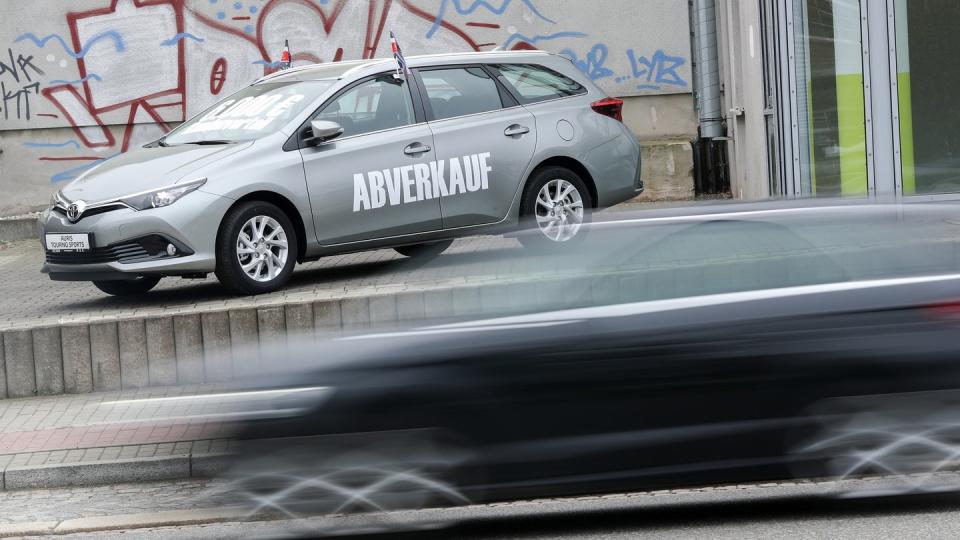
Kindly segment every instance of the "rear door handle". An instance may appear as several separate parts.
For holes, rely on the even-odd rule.
[[[531,131],[528,127],[517,124],[515,124],[505,128],[504,135],[509,137],[523,135],[528,133]]]
[[[404,153],[411,156],[414,156],[429,152],[432,150],[430,146],[424,145],[418,142],[416,142],[409,145],[404,149]]]

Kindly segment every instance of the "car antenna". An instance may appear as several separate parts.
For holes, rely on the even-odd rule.
[[[401,81],[405,81],[410,72],[397,39],[393,31],[390,31],[390,40],[392,53],[397,63],[397,69],[394,78]]]

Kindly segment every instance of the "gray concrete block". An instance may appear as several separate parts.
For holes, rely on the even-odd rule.
[[[145,458],[85,463],[16,467],[8,467],[4,473],[6,489],[42,489],[62,487],[122,483],[129,483],[190,478],[190,464],[189,455],[176,457]]]
[[[287,356],[285,314],[283,307],[257,308],[257,319],[260,349],[261,366],[275,366]]]
[[[7,398],[7,389],[5,369],[5,360],[4,343],[3,334],[0,332],[0,399],[4,399]],[[0,479],[0,484],[2,484],[2,479]],[[0,477],[2,477],[1,473]]]
[[[248,377],[256,374],[259,370],[259,333],[256,309],[251,309],[230,310],[229,315],[229,322],[233,369],[233,377]]]
[[[380,295],[378,296],[373,296],[369,298],[369,307],[370,321],[372,325],[383,327],[388,326],[397,321],[397,301],[395,295]]]
[[[9,398],[29,397],[36,394],[36,382],[32,335],[31,330],[5,331],[3,342],[7,392]]]
[[[341,305],[339,301],[320,301],[313,304],[314,327],[317,332],[323,332],[338,331],[342,328],[341,311]]]
[[[145,325],[148,371],[148,378],[150,386],[168,386],[177,384],[176,352],[173,317],[168,317],[145,319]]]
[[[695,195],[694,179],[693,172],[694,168],[692,147],[689,141],[653,141],[647,140],[641,145],[642,157],[642,169],[641,173],[646,191],[635,200],[644,201],[657,201],[693,199]]]
[[[416,292],[414,293],[404,293],[396,296],[396,301],[397,319],[400,321],[422,321],[425,317],[425,298],[423,293]]]
[[[63,394],[65,389],[60,327],[50,327],[46,328],[37,328],[32,331],[36,385],[38,395],[56,395]]]
[[[211,454],[191,455],[191,477],[202,478],[211,478],[216,477],[228,471],[235,462],[235,456],[228,453],[215,453]]]
[[[145,324],[141,318],[136,320],[120,321],[118,325],[119,348],[121,375],[121,385],[123,389],[148,387],[149,383],[149,374],[147,346]]]
[[[205,381],[210,382],[217,382],[229,380],[233,374],[231,355],[230,325],[228,312],[207,312],[201,314],[203,345]]]
[[[312,305],[309,303],[302,303],[298,304],[290,304],[285,307],[285,317],[286,329],[288,337],[294,336],[299,337],[308,336],[312,336],[314,332],[314,318]]]
[[[104,323],[91,323],[90,328],[91,356],[93,385],[95,391],[101,391],[120,390],[121,384],[118,331],[116,322],[106,322]]]
[[[35,238],[39,237],[39,226],[37,217],[21,217],[9,219],[0,219],[0,242],[11,242],[31,238]]]
[[[177,380],[179,384],[195,384],[203,382],[204,375],[203,354],[203,347],[200,314],[186,314],[173,316],[174,328],[174,336],[176,352],[176,362]]]
[[[461,316],[470,316],[479,314],[481,311],[481,302],[480,289],[477,287],[461,287],[453,289],[453,307],[454,315]]]
[[[64,326],[60,328],[62,352],[64,387],[66,393],[73,394],[93,392],[93,384],[90,333],[89,325],[83,324],[79,325]]]
[[[359,297],[355,298],[343,298],[340,303],[342,326],[344,330],[349,332],[369,327],[371,321],[369,306],[369,299],[366,297]]]
[[[426,291],[424,294],[424,301],[425,317],[428,319],[452,317],[454,313],[454,303],[453,291],[449,289],[440,290]]]
[[[509,290],[506,286],[498,284],[488,284],[480,287],[480,300],[481,310],[484,316],[496,316],[505,314],[510,312],[511,301],[510,300]]]
[[[591,292],[594,305],[613,305],[619,303],[620,299],[620,290],[619,278],[616,276],[608,276],[604,277],[598,277],[592,281]]]

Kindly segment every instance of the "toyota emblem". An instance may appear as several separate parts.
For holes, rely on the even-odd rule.
[[[81,217],[86,207],[85,201],[77,201],[70,204],[67,208],[67,216],[70,221],[74,223],[78,221]]]

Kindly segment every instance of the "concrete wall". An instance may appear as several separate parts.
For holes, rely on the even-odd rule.
[[[695,117],[690,103],[691,77],[688,10],[685,2],[654,0],[608,0],[596,3],[577,0],[115,0],[59,0],[55,2],[0,2],[0,216],[43,206],[55,186],[137,144],[152,140],[174,125],[275,68],[284,40],[289,40],[295,65],[320,61],[389,56],[388,30],[396,31],[407,54],[511,48],[540,48],[566,55],[612,96],[633,96],[627,108],[628,123],[641,138],[693,137]]]

